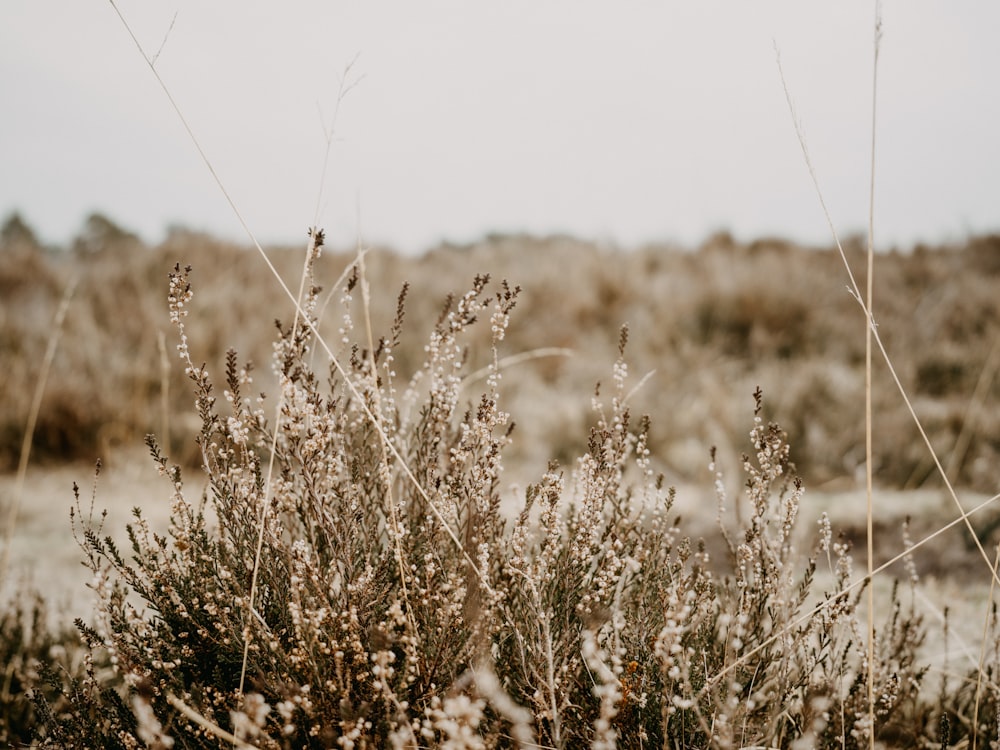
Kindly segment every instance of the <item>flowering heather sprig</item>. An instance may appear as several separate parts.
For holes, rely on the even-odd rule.
[[[195,385],[195,406],[203,425],[203,431],[207,429],[206,425],[214,423],[212,410],[215,402],[207,372],[203,366],[196,366],[191,357],[186,328],[184,321],[189,312],[186,307],[193,297],[193,292],[189,278],[192,269],[189,265],[182,268],[178,262],[169,275],[169,283],[168,304],[171,322],[178,331],[179,341],[177,348],[180,357],[185,366],[185,373]]]

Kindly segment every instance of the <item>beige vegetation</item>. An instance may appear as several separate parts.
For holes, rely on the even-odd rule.
[[[490,237],[470,247],[443,246],[414,259],[372,249],[359,270],[355,251],[327,251],[311,267],[304,307],[345,368],[337,371],[249,250],[178,229],[153,248],[102,216],[92,216],[70,248],[45,248],[15,215],[0,232],[0,334],[5,360],[0,456],[13,469],[59,300],[77,279],[40,411],[27,490],[13,551],[20,560],[45,543],[59,548],[35,571],[53,604],[8,598],[0,632],[6,670],[0,740],[52,747],[597,747],[867,747],[863,620],[851,546],[863,547],[865,510],[856,475],[863,462],[863,321],[835,251],[766,240],[743,245],[720,233],[697,248],[606,248],[570,238]],[[901,377],[968,508],[996,492],[995,383],[1000,240],[986,236],[952,246],[889,251],[876,258],[875,318]],[[887,747],[948,747],[998,736],[997,638],[989,576],[963,529],[953,527],[877,578],[876,737]],[[955,519],[893,386],[876,367],[877,565],[903,552],[905,516],[918,543]],[[85,647],[48,608],[77,612],[87,599],[44,580],[69,566],[96,586],[96,610],[78,623]],[[290,288],[298,288],[303,249],[268,251]],[[994,509],[972,519],[981,536],[992,544]],[[174,312],[189,338],[185,362],[167,312]],[[137,452],[148,432],[163,475]],[[141,509],[130,544],[123,530],[132,505]],[[90,512],[92,462],[105,461]],[[284,396],[280,430],[272,429],[278,393]],[[863,251],[847,244],[857,275]],[[13,481],[4,479],[0,497],[10,503]]]
[[[765,391],[769,413],[791,436],[797,470],[812,487],[851,484],[864,462],[863,421],[856,408],[863,395],[863,337],[857,336],[857,305],[848,292],[841,260],[833,248],[797,248],[777,239],[743,245],[720,233],[693,250],[654,246],[621,251],[570,238],[490,237],[470,247],[441,246],[415,258],[375,249],[367,255],[367,276],[384,301],[371,310],[376,331],[386,329],[396,306],[388,303],[407,282],[412,288],[396,365],[404,379],[423,361],[422,343],[446,296],[463,288],[482,270],[524,287],[505,347],[508,356],[533,353],[503,385],[518,427],[508,460],[536,475],[550,456],[566,458],[583,447],[591,391],[613,362],[619,326],[630,325],[629,363],[637,377],[650,374],[632,398],[634,411],[652,416],[651,448],[673,482],[704,479],[708,447],[718,446],[722,465],[737,470],[755,386]],[[195,283],[213,292],[195,300],[191,324],[193,355],[218,374],[229,347],[256,364],[259,388],[271,392],[270,360],[274,318],[288,318],[291,307],[267,270],[247,249],[179,229],[151,248],[103,216],[92,216],[70,248],[44,249],[15,215],[6,221],[0,242],[0,337],[7,370],[0,386],[0,465],[14,468],[35,380],[62,292],[72,278],[79,279],[36,429],[33,452],[36,461],[114,459],[117,449],[135,447],[149,431],[159,433],[171,458],[198,463],[190,448],[195,423],[164,315],[166,271],[179,261],[193,265]],[[904,248],[879,255],[876,264],[875,315],[887,347],[953,482],[987,493],[995,488],[1000,413],[982,407],[1000,393],[996,370],[1000,364],[1000,237],[981,237],[952,246]],[[875,367],[875,468],[880,486],[910,489],[934,480],[932,466],[884,367]],[[334,251],[320,259],[319,283],[330,283],[353,258],[353,251]],[[293,286],[299,271],[299,248],[269,251],[284,278]],[[324,305],[319,330],[333,334],[342,313],[335,304]],[[486,341],[471,343],[473,370],[485,365]],[[862,247],[849,241],[846,251],[862,277]]]

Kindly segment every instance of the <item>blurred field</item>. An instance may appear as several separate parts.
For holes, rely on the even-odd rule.
[[[553,348],[572,351],[522,361],[503,385],[517,427],[507,467],[534,477],[551,457],[567,458],[583,446],[594,384],[609,377],[622,324],[630,326],[627,356],[634,382],[650,374],[632,398],[633,412],[652,416],[651,451],[674,483],[705,479],[709,446],[718,446],[721,466],[736,476],[758,384],[764,392],[767,414],[788,432],[798,470],[812,488],[851,489],[863,467],[863,319],[838,255],[831,248],[801,248],[767,238],[745,246],[720,233],[693,250],[654,245],[625,251],[564,237],[495,236],[468,247],[442,246],[412,258],[375,248],[367,257],[376,334],[387,332],[403,282],[409,283],[403,344],[396,354],[398,375],[405,379],[424,354],[420,349],[447,294],[462,292],[478,272],[524,287],[502,352],[509,356]],[[190,319],[192,356],[220,375],[228,347],[256,363],[256,388],[272,392],[270,354],[276,316],[290,320],[292,307],[261,261],[246,249],[182,230],[173,231],[161,246],[148,247],[104,216],[92,216],[70,248],[42,248],[22,220],[13,215],[0,233],[0,327],[0,471],[14,468],[30,403],[60,298],[71,279],[79,279],[48,383],[33,443],[33,462],[117,461],[120,451],[140,447],[145,433],[156,432],[174,460],[198,465],[191,436],[197,422],[166,314],[166,273],[176,262],[193,265],[195,290]],[[875,273],[875,317],[899,373],[954,483],[992,493],[1000,464],[1000,412],[988,407],[1000,391],[995,372],[1000,364],[1000,237],[982,237],[955,246],[907,248],[878,255]],[[880,487],[903,489],[938,486],[924,448],[883,363],[875,362],[875,477]],[[269,254],[291,287],[299,276],[302,248],[275,248]],[[333,251],[323,257],[318,278],[331,285],[353,257],[353,251]],[[320,330],[335,341],[342,311],[335,297],[325,308]],[[862,243],[849,241],[847,251],[863,287]],[[473,364],[485,364],[486,346],[469,352]]]

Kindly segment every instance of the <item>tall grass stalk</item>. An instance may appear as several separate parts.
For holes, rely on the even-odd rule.
[[[369,386],[372,397],[374,425],[380,435],[388,436],[384,418],[382,395],[382,390],[379,386],[379,369],[371,316],[371,295],[363,249],[363,243],[359,234],[356,257],[362,300],[362,313],[365,329],[364,333],[368,348]],[[408,574],[406,570],[402,546],[403,533],[399,515],[399,507],[393,491],[393,481],[389,455],[386,449],[387,439],[379,440],[379,464],[380,478],[384,488],[393,540],[393,550],[400,577],[401,592],[407,618],[414,631],[418,633],[417,625],[413,617],[409,591]],[[385,374],[387,389],[391,393],[393,389],[393,380],[392,359],[386,362]]]
[[[993,601],[994,585],[999,581],[997,563],[990,560],[981,541],[969,522],[949,477],[929,439],[891,360],[878,332],[872,311],[873,259],[876,126],[877,81],[878,57],[882,30],[881,3],[876,1],[875,35],[873,69],[870,192],[867,263],[866,295],[863,300],[828,211],[810,158],[801,126],[798,120],[779,59],[778,66],[788,103],[808,169],[832,234],[850,278],[852,293],[862,307],[866,317],[865,395],[866,431],[866,492],[867,498],[866,531],[868,570],[868,581],[873,578],[873,485],[871,387],[871,345],[873,340],[877,344],[893,379],[944,483],[966,526],[968,532],[990,572],[991,581],[989,602]],[[870,665],[874,657],[874,594],[870,586],[868,592],[868,656]],[[874,726],[875,699],[873,677],[869,671],[868,692],[870,726]],[[981,682],[985,677],[982,658],[977,669],[976,703],[977,713]],[[874,748],[874,733],[869,733],[870,747]],[[983,632],[988,628],[990,615],[988,610]],[[973,731],[974,739],[978,732]]]
[[[465,376],[462,382],[463,386],[485,379],[496,370],[501,370],[535,360],[548,357],[563,357],[568,358],[577,355],[574,350],[563,347],[541,347],[536,349],[504,357],[497,362],[481,368]]]
[[[339,375],[344,378],[346,384],[354,397],[361,399],[361,393],[351,377],[317,328],[315,323],[302,308],[298,296],[293,294],[265,252],[223,183],[168,87],[156,69],[153,61],[145,52],[130,26],[113,0],[109,0],[120,19],[184,127],[213,180],[227,201],[250,241],[290,301],[295,305],[296,315],[302,316],[302,320],[326,354]],[[384,431],[381,436],[388,450],[400,464],[404,473],[413,483],[418,492],[429,502],[429,497],[392,443]],[[362,409],[373,425],[378,426],[378,420],[362,398]],[[461,550],[461,541],[451,532],[452,540]],[[469,562],[476,567],[470,557]]]
[[[867,573],[869,581],[872,581],[874,562],[873,454],[872,371],[873,293],[874,269],[874,241],[877,99],[878,61],[882,30],[881,1],[875,0],[874,43],[872,71],[872,106],[868,236],[867,249],[866,308],[868,312],[865,328],[865,428],[866,476],[866,509]],[[867,630],[869,667],[867,684],[869,711],[869,746],[871,750],[875,749],[875,677],[873,668],[875,655],[875,617],[874,586],[869,584],[867,593],[868,615]]]
[[[987,653],[988,637],[991,613],[988,606],[984,618],[979,657],[972,720],[972,727],[978,727],[978,721],[982,692],[984,669]],[[994,571],[1000,570],[1000,541],[996,548],[996,555],[994,565]],[[993,603],[995,592],[995,579],[991,581],[987,602]],[[971,750],[976,750],[978,741],[978,732],[973,732],[971,743]]]
[[[66,286],[52,323],[45,352],[32,398],[22,440],[13,494],[7,515],[3,550],[0,559],[0,588],[5,583],[9,567],[11,547],[17,524],[36,425],[52,363],[55,357],[67,313],[78,283],[78,278],[74,276]]]
[[[867,305],[858,285],[826,204],[811,159],[801,123],[798,119],[794,105],[781,64],[779,54],[777,60],[779,72],[795,129],[808,171],[835,244],[849,278],[849,289],[852,297],[862,309],[871,331],[872,337],[887,367],[891,377],[919,434],[950,497],[960,514],[959,518],[964,522],[970,538],[994,580],[1000,584],[1000,575],[994,570],[992,561],[964,512],[956,491],[930,439],[906,389],[885,346],[873,316]]]
[[[161,418],[160,425],[162,441],[169,451],[171,445],[170,420],[170,392],[169,388],[170,372],[170,364],[167,352],[166,341],[166,334],[161,330],[157,331],[157,342],[160,361],[160,402]]]
[[[871,580],[866,576],[854,581],[839,589],[835,597],[830,597],[808,610],[781,629],[762,641],[759,645],[743,654],[734,662],[725,666],[706,682],[703,692],[707,691],[735,670],[744,666],[783,635],[808,621],[836,604],[840,597],[868,585]],[[950,530],[962,524],[968,524],[971,517],[1000,501],[1000,492],[990,497],[971,508],[963,511],[960,515],[922,538],[872,570],[872,580],[898,563],[903,562],[915,552]],[[980,664],[978,671],[983,670]]]
[[[298,298],[291,291],[272,262],[263,249],[252,230],[216,171],[212,163],[165,82],[155,67],[156,60],[146,53],[130,25],[121,12],[114,0],[108,0],[164,94],[189,137],[204,165],[209,172],[213,181],[224,197],[251,243],[265,263],[287,297],[296,307],[297,312],[301,314]]]
[[[260,750],[257,746],[247,742],[220,727],[207,719],[189,706],[182,700],[171,693],[166,696],[166,701],[188,719],[193,722],[213,736],[225,742],[231,743],[236,750]]]
[[[1000,494],[996,494],[969,510],[963,508],[954,489],[898,375],[878,331],[877,326],[856,281],[826,205],[811,160],[801,124],[797,117],[794,105],[781,64],[780,53],[775,45],[779,73],[805,162],[820,203],[849,278],[851,295],[862,308],[868,322],[868,329],[888,368],[891,376],[949,494],[959,511],[957,517],[928,534],[905,550],[869,572],[867,576],[843,587],[842,594],[869,584],[875,577],[953,527],[963,524],[991,571],[991,588],[1000,581],[997,569],[987,555],[969,519],[977,512],[993,505],[1000,499]],[[799,625],[826,609],[833,602],[825,601],[788,624],[787,628],[773,635],[716,674],[706,682],[703,692],[716,684],[734,669],[742,666],[789,629]],[[987,678],[980,663],[977,669],[979,679]],[[870,502],[867,515],[871,515]]]
[[[285,388],[281,385],[275,407],[274,430],[268,455],[268,464],[264,486],[264,495],[258,528],[251,583],[245,619],[246,623],[243,635],[243,651],[239,687],[237,694],[239,700],[243,698],[252,632],[254,605],[256,600],[260,567],[265,535],[267,515],[270,511],[277,445],[285,404]],[[296,339],[302,318],[307,317],[302,307],[309,275],[308,269],[315,260],[323,244],[323,233],[314,227],[309,233],[309,241],[306,249],[296,302],[292,328],[292,341]]]
[[[232,197],[214,168],[208,156],[165,82],[155,67],[156,56],[151,57],[146,53],[131,27],[113,0],[109,1],[161,88],[189,136],[204,164],[255,248],[287,295],[295,305],[295,317],[293,325],[293,340],[300,322],[309,327],[316,338],[356,396],[360,396],[349,377],[302,307],[306,278],[305,270],[300,278],[300,286],[298,295],[293,295],[267,256]],[[283,403],[280,394],[276,409],[276,421],[268,466],[267,481],[265,485],[265,501],[262,506],[258,539],[244,637],[244,649],[240,681],[239,696],[243,694],[250,644],[249,640],[261,553],[263,548],[265,523],[269,505],[275,451]],[[326,139],[326,148],[316,211],[320,210],[323,185],[326,178],[326,169],[334,137],[333,123],[328,131],[324,128]],[[310,240],[306,255],[306,266],[312,262],[314,254],[322,244],[322,232],[314,226],[310,233]],[[376,416],[369,412],[369,416],[382,436],[383,447],[389,441]],[[338,110],[343,97],[349,89],[342,82],[337,101]]]
[[[309,328],[354,397],[359,399],[363,410],[379,435],[383,451],[387,449],[442,523],[444,529],[482,584],[489,590],[489,583],[486,576],[469,554],[392,443],[379,418],[369,407],[350,374],[345,369],[317,329],[315,323],[302,307],[301,301],[305,283],[305,272],[301,278],[299,294],[294,296],[264,251],[215,169],[168,87],[155,67],[155,59],[148,56],[129,24],[113,0],[109,1],[177,115],[217,186],[227,201],[251,242],[295,307],[295,327],[301,322]],[[263,547],[264,520],[267,513],[268,503],[265,495],[254,568],[254,576],[248,603],[247,630],[252,620],[253,603],[256,592],[256,579]],[[313,253],[322,243],[322,231],[315,227],[310,233],[310,250],[306,255],[306,265],[313,262]],[[239,695],[242,696],[250,644],[246,636],[241,674]],[[270,492],[275,446],[272,445],[265,494]],[[327,133],[327,159],[329,155],[333,131]],[[278,429],[276,424],[274,436],[277,440]],[[278,413],[282,410],[279,396]],[[342,86],[341,96],[346,92]]]

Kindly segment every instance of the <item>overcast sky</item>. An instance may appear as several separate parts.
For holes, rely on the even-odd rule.
[[[488,232],[566,233],[631,246],[660,239],[694,245],[714,230],[727,229],[742,239],[777,234],[808,243],[827,243],[829,233],[803,161],[776,64],[776,44],[817,173],[838,230],[861,231],[867,226],[874,8],[873,2],[561,1],[397,1],[121,0],[118,5],[159,72],[251,229],[263,242],[298,241],[316,218],[336,242],[353,245],[356,236],[415,252],[442,240],[469,242]],[[0,213],[19,210],[46,242],[64,242],[78,231],[87,212],[100,211],[155,243],[171,223],[243,240],[242,229],[109,1],[4,0],[0,25]],[[1000,228],[1000,3],[885,0],[878,84],[876,240],[881,247],[953,239]],[[319,188],[330,125],[336,129],[322,196]],[[337,107],[342,81],[350,89]]]

